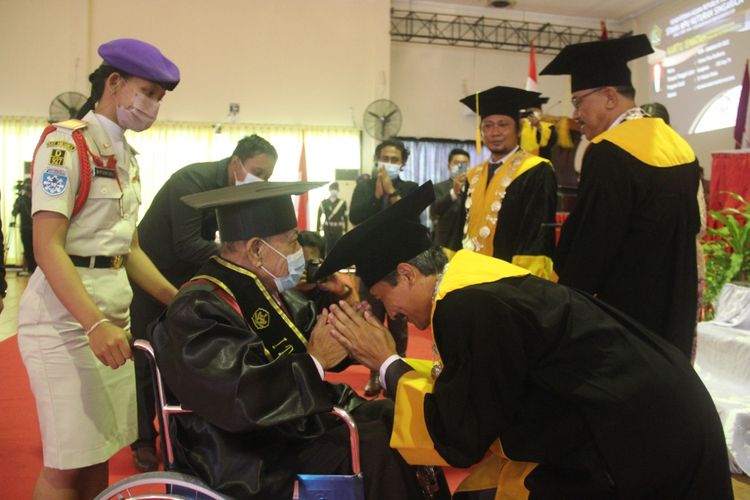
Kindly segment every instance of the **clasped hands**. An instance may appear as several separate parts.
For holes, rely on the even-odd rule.
[[[387,358],[396,353],[395,342],[389,331],[383,324],[372,312],[365,301],[353,306],[342,300],[337,304],[331,305],[330,311],[324,310],[312,332],[308,346],[308,352],[320,362],[324,369],[328,369],[336,365],[349,355],[371,370],[378,370],[382,364]]]

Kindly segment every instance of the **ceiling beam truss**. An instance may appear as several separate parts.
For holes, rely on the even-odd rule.
[[[492,49],[519,52],[529,52],[532,40],[537,53],[556,54],[566,45],[599,40],[600,34],[599,29],[542,23],[457,15],[420,12],[407,10],[391,9],[391,41]],[[617,38],[631,34],[623,32],[608,31],[609,38]]]

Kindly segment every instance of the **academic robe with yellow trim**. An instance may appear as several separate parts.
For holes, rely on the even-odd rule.
[[[292,497],[295,474],[352,474],[348,430],[341,422],[326,413],[335,405],[349,410],[359,426],[361,461],[367,498],[418,498],[419,489],[414,472],[388,445],[392,416],[392,403],[388,401],[364,401],[347,385],[328,383],[321,379],[312,359],[306,352],[306,340],[254,274],[215,256],[201,268],[197,276],[183,287],[154,328],[151,336],[163,378],[169,390],[183,406],[194,412],[173,417],[171,432],[177,462],[220,492],[238,499],[279,499]]]
[[[453,498],[531,498],[728,499],[732,494],[724,435],[713,402],[692,367],[676,348],[612,307],[584,293],[537,278],[508,263],[466,251],[459,251],[449,264],[439,288],[432,318],[433,335],[444,368],[434,383],[401,360],[391,364],[386,373],[386,388],[397,404],[392,446],[403,448],[411,463],[444,463],[465,468],[483,460],[492,446],[492,453],[481,468],[485,474]]]
[[[492,236],[492,256],[511,262],[530,270],[536,275],[548,279],[552,279],[552,259],[554,252],[554,227],[557,199],[557,182],[553,167],[546,159],[527,154],[522,168],[505,189],[505,193],[499,212],[490,215],[498,217]],[[477,194],[486,192],[483,196],[490,197],[488,190],[492,185],[492,179],[489,186],[483,186],[481,174],[479,182],[475,183],[474,190]],[[458,227],[463,227],[468,214],[464,211]],[[487,168],[488,161],[471,169]],[[466,204],[467,195],[465,191],[462,195],[462,201]],[[490,255],[484,251],[480,252]]]
[[[555,264],[560,283],[586,291],[635,318],[680,349],[687,357],[691,356],[697,305],[697,273],[695,239],[700,226],[697,192],[700,176],[698,161],[689,145],[659,118],[641,118],[624,122],[594,138],[584,157],[579,192],[575,206],[562,228]]]

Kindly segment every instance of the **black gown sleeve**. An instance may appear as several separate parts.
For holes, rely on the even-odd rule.
[[[560,241],[555,258],[555,269],[559,277],[559,282],[594,294],[598,292],[609,271],[628,230],[628,224],[634,201],[627,164],[623,164],[612,150],[615,146],[606,142],[590,145],[583,162],[581,180],[578,197],[574,209],[562,227]]]
[[[510,184],[499,215],[498,225],[493,244],[495,257],[510,261],[516,255],[553,257],[554,251],[554,225],[557,200],[557,183],[554,169],[545,160],[525,172]]]
[[[382,200],[376,199],[374,195],[375,189],[375,179],[369,179],[359,182],[356,186],[352,196],[350,213],[349,216],[351,223],[355,225],[360,224],[373,215],[379,212],[382,208]]]
[[[269,361],[265,354],[260,338],[243,324],[242,318],[220,299],[209,291],[193,291],[178,297],[169,307],[165,319],[155,327],[152,336],[162,374],[168,386],[182,404],[212,424],[229,432],[240,432],[273,426],[332,409],[332,403],[326,384],[320,377],[311,357],[306,354],[291,354]]]
[[[452,180],[450,183],[442,182],[434,185],[435,201],[429,206],[429,213],[431,220],[439,219],[445,212],[449,210],[454,202],[450,194],[452,187]]]
[[[214,241],[205,239],[202,235],[202,212],[185,204],[180,198],[186,195],[204,191],[203,187],[197,184],[195,179],[179,177],[174,177],[167,182],[171,182],[168,204],[169,215],[172,229],[171,242],[175,256],[181,261],[198,265],[202,264],[212,256],[218,254],[218,247]]]
[[[438,303],[433,320],[433,330],[444,368],[434,386],[434,393],[425,397],[425,419],[436,449],[445,460],[453,466],[466,467],[476,463],[484,456],[491,444],[512,421],[518,409],[527,372],[527,365],[523,339],[524,327],[511,314],[507,304],[486,292],[474,289],[463,289],[449,294]]]

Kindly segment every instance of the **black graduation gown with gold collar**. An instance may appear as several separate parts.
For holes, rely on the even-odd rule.
[[[560,283],[586,291],[630,315],[676,346],[687,356],[691,356],[697,306],[697,268],[695,239],[701,225],[697,197],[700,174],[698,162],[691,148],[676,132],[658,118],[641,118],[624,122],[596,137],[585,154],[577,203],[562,228],[554,265]]]
[[[508,157],[495,174],[488,180],[489,164],[488,160],[471,168],[467,176],[468,191],[462,192],[462,202],[466,208],[461,214],[459,225],[464,231],[464,247],[514,263],[545,279],[552,279],[552,257],[554,253],[554,227],[557,198],[557,183],[553,167],[547,160],[520,150]],[[510,178],[505,177],[507,171],[514,171]],[[484,230],[488,236],[480,236]]]
[[[434,463],[465,467],[481,462],[492,446],[491,454],[460,489],[474,492],[498,490],[505,498],[579,498],[732,498],[723,433],[713,402],[687,360],[674,347],[613,308],[580,292],[528,275],[524,269],[468,251],[459,251],[449,264],[438,289],[432,321],[435,342],[444,366],[434,385],[425,371],[413,370],[404,362],[392,363],[386,374],[386,386],[395,399],[396,416],[391,444],[411,463]]]
[[[189,282],[178,294],[152,332],[152,340],[164,380],[179,401],[194,412],[175,417],[173,431],[176,456],[216,489],[239,498],[281,498],[291,496],[295,443],[321,435],[327,428],[327,420],[315,414],[327,413],[334,404],[350,411],[363,401],[346,385],[327,383],[321,379],[312,359],[305,351],[306,340],[254,274],[219,257],[213,257],[198,271],[199,282]]]

